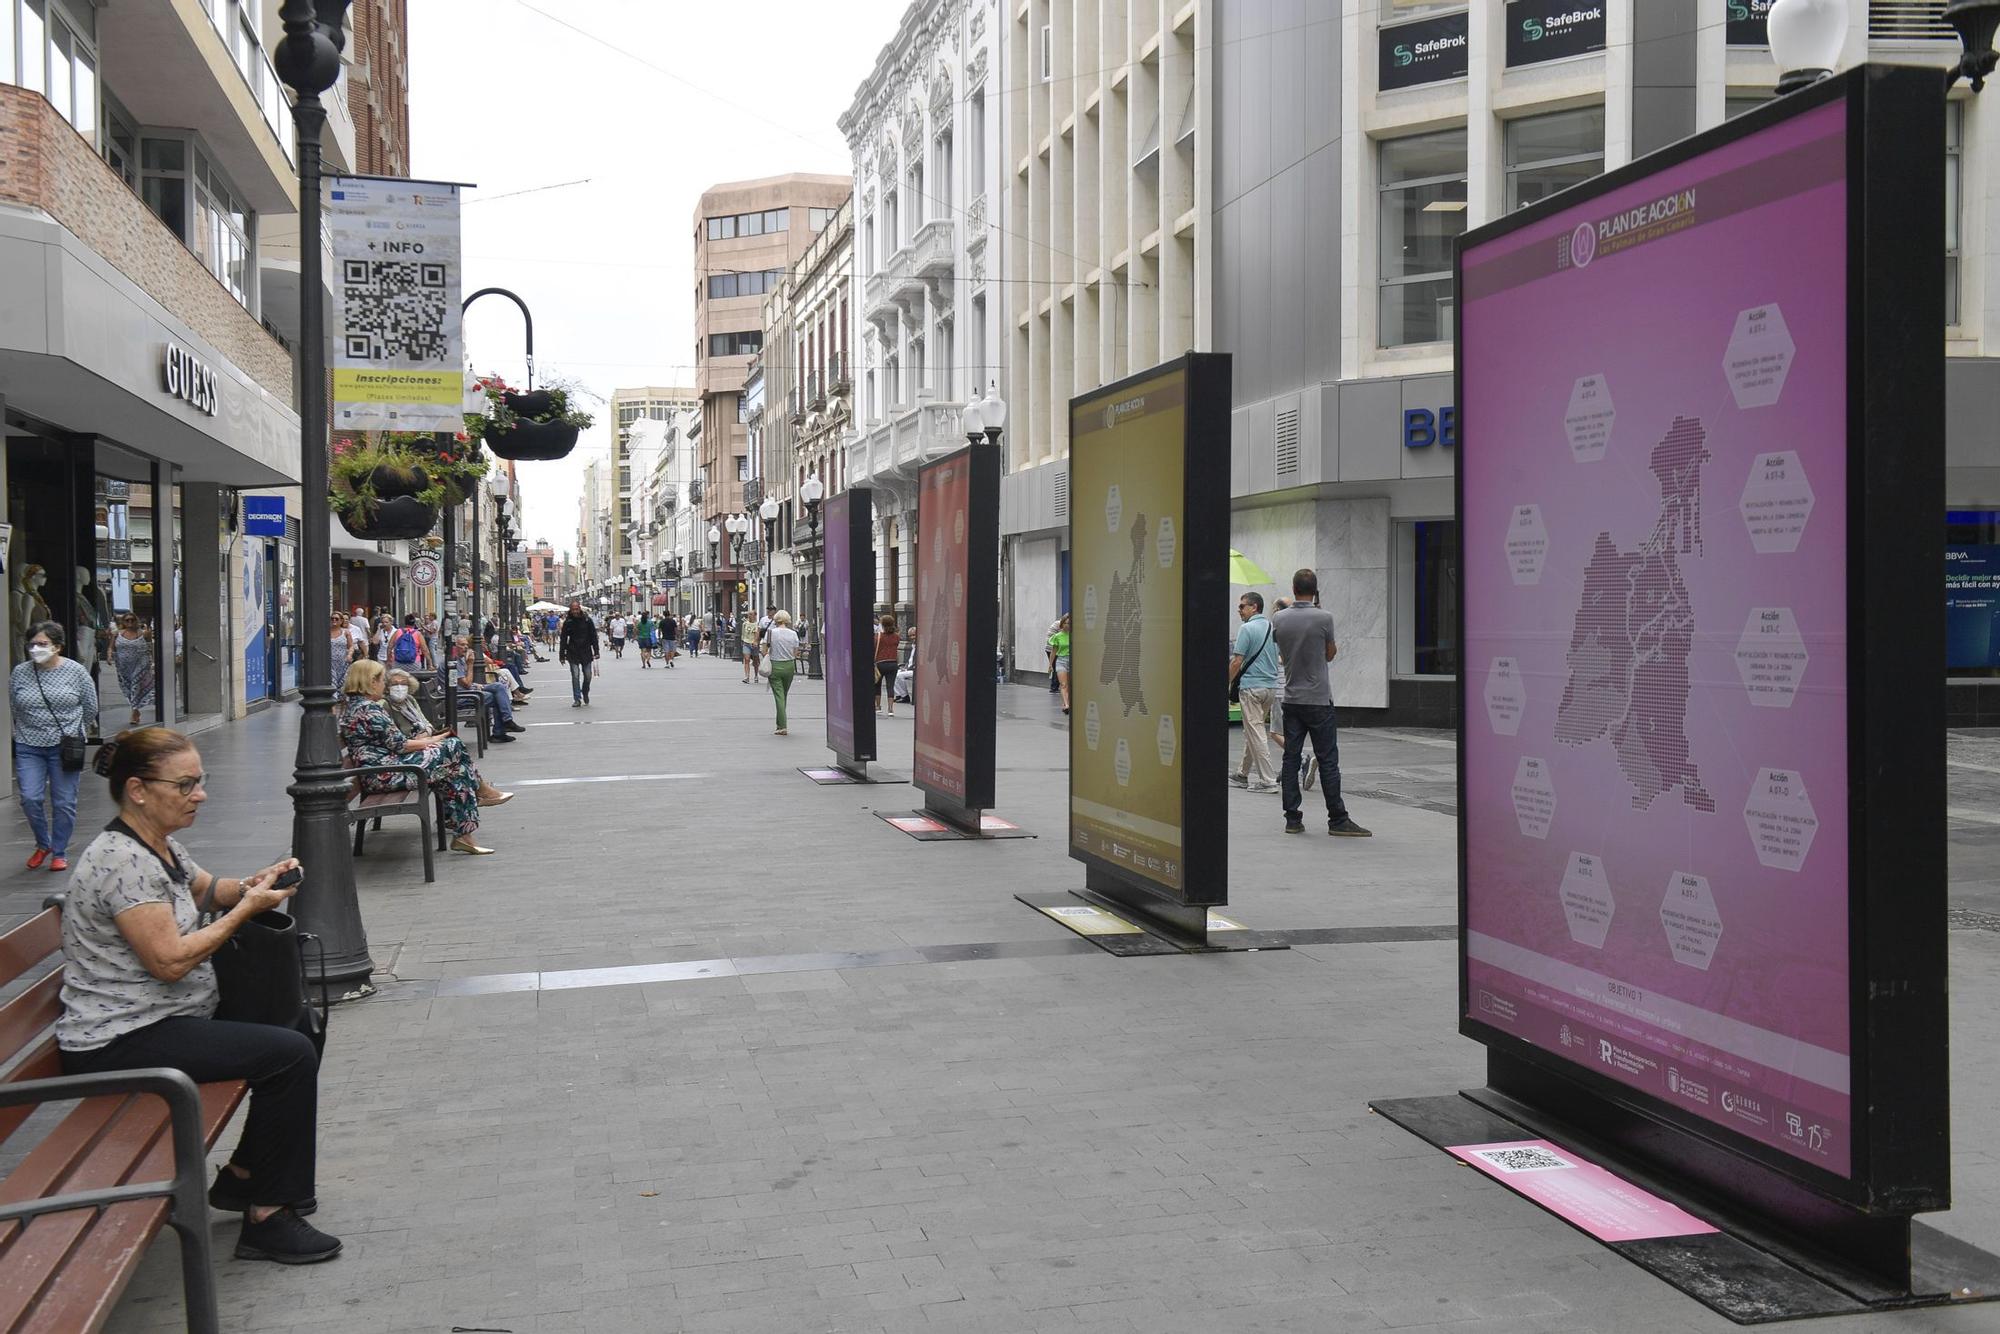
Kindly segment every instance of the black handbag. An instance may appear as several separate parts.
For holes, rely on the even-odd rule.
[[[310,1000],[303,951],[304,943],[317,938],[299,933],[294,917],[273,908],[248,919],[210,958],[218,984],[217,1019],[290,1028],[305,1034],[322,1053],[325,1040],[325,1001],[316,1009]],[[204,920],[212,920],[215,914],[205,908],[209,897],[204,895]]]
[[[42,681],[40,668],[35,668],[33,677],[51,718],[60,729],[59,746],[59,758],[62,769],[67,772],[80,772],[85,766],[86,737],[82,731],[72,735],[64,728],[49,699]]]

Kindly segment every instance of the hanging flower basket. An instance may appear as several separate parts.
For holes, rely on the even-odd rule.
[[[412,497],[418,495],[430,486],[432,480],[423,466],[413,463],[385,461],[367,470],[360,479],[378,498]]]
[[[519,418],[512,429],[504,430],[489,422],[484,438],[488,447],[499,457],[519,461],[543,461],[560,459],[568,455],[578,443],[580,428],[560,421],[543,423]]]
[[[342,515],[345,526],[357,539],[378,541],[421,538],[428,534],[436,524],[438,516],[436,509],[413,496],[397,496],[364,502]]]
[[[574,449],[581,430],[594,423],[591,414],[571,405],[571,387],[556,384],[536,391],[515,391],[497,376],[487,376],[477,382],[486,400],[486,411],[466,414],[465,420],[468,432],[482,438],[497,456],[514,460],[543,461],[563,458]]]

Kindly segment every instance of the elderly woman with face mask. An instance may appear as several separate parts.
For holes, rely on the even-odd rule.
[[[14,668],[10,681],[17,790],[35,838],[35,848],[26,863],[28,869],[39,869],[46,862],[53,873],[68,870],[67,851],[74,827],[81,769],[67,770],[59,757],[64,736],[81,737],[96,724],[99,703],[90,670],[64,655],[65,633],[61,626],[47,620],[31,628],[27,641],[29,660]]]
[[[345,752],[358,766],[417,763],[424,769],[424,782],[441,797],[445,827],[452,836],[451,849],[472,855],[488,855],[494,851],[476,843],[480,808],[502,805],[514,797],[482,779],[460,740],[449,736],[405,734],[384,705],[387,674],[380,663],[366,658],[349,667],[342,689],[348,698],[340,720],[340,735]],[[414,778],[408,773],[366,774],[359,778],[364,792],[402,791],[411,787]]]
[[[413,676],[406,671],[391,668],[386,675],[384,707],[400,730],[413,739],[431,734],[435,731],[417,699],[418,684]]]

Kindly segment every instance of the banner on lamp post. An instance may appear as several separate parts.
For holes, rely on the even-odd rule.
[[[461,187],[454,184],[331,175],[326,182],[325,219],[332,252],[331,278],[334,295],[333,364],[334,426],[346,430],[461,431],[464,387],[461,317]]]

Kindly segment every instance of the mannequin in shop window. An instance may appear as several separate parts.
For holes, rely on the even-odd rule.
[[[102,590],[94,582],[92,571],[79,565],[76,569],[77,656],[92,673],[93,683],[97,683],[99,665],[109,651],[109,642],[113,627],[112,613]]]
[[[12,565],[16,572],[11,593],[12,624],[16,627],[34,626],[50,619],[50,612],[42,592],[46,582],[46,572],[41,565],[16,561]]]

